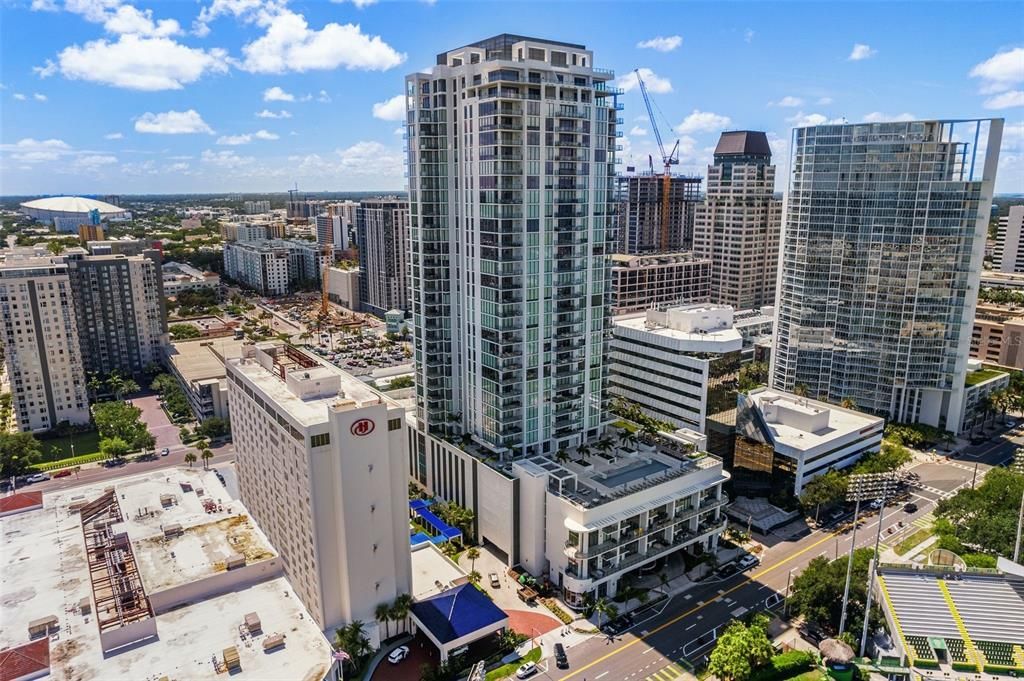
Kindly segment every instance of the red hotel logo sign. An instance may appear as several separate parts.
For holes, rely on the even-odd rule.
[[[351,426],[350,429],[351,434],[355,436],[365,436],[371,434],[375,428],[375,424],[372,420],[363,418],[355,421]]]

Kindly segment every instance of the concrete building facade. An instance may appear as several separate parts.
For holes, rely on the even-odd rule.
[[[19,431],[46,431],[65,421],[74,424],[88,423],[90,419],[84,366],[82,361],[69,266],[63,257],[24,255],[8,255],[0,265],[0,320],[7,373],[11,386],[14,420]]]
[[[618,315],[639,312],[652,308],[661,308],[708,301],[710,296],[712,267],[713,263],[710,259],[695,256],[692,252],[680,252],[646,255],[615,254],[611,256],[611,314]]]
[[[701,177],[672,176],[670,180],[668,206],[668,243],[662,243],[662,222],[664,182],[662,175],[648,174],[619,176],[616,181],[619,206],[618,253],[632,254],[689,250],[693,244],[696,207],[700,197]]]
[[[996,270],[1006,273],[1024,273],[1024,241],[1022,241],[1022,232],[1024,232],[1024,205],[1015,205],[1009,207],[1008,215],[999,217],[993,263]]]
[[[708,166],[706,198],[697,205],[692,248],[696,256],[712,260],[710,301],[715,304],[729,305],[739,311],[774,304],[782,217],[782,201],[774,198],[775,166],[771,165],[771,151],[765,132],[731,131],[722,134],[715,151],[713,165]]]
[[[837,403],[850,396],[863,410],[903,422],[920,422],[958,433],[961,429],[966,368],[1003,125],[1002,119],[968,121],[923,121],[814,126],[793,130],[790,190],[778,287],[776,341],[773,348],[771,386],[790,393],[798,385],[806,386],[809,395]]]
[[[1017,369],[1024,369],[1024,310],[1008,306],[979,303],[976,310],[970,348],[970,356],[981,361]]]
[[[360,288],[361,271],[357,268],[349,269],[338,267],[331,267],[328,276],[328,295],[330,300],[351,311],[357,311],[361,309]]]
[[[294,347],[264,343],[245,347],[242,358],[227,360],[229,406],[241,498],[280,554],[293,588],[323,631],[355,621],[374,622],[376,606],[411,590],[407,479],[403,473],[408,450],[403,409],[354,377]],[[378,644],[381,632],[370,631],[371,642]]]
[[[336,252],[326,252],[320,245],[308,241],[293,239],[275,239],[261,241],[225,243],[224,248],[225,275],[265,295],[277,296],[289,293],[296,284],[319,284],[324,267],[333,264]]]
[[[405,311],[410,310],[408,265],[409,204],[407,200],[394,197],[361,200],[356,212],[360,270],[360,301],[362,309],[381,317],[388,311],[394,309]]]
[[[503,458],[545,453],[597,435],[605,417],[603,400],[605,334],[608,328],[607,252],[615,245],[614,188],[618,106],[611,72],[594,68],[593,53],[582,45],[503,34],[439,54],[435,67],[406,77],[410,196],[411,282],[417,380],[417,417],[424,432],[468,436]]]

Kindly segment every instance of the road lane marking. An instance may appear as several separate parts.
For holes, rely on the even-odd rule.
[[[609,674],[611,672],[607,671],[606,671],[594,677],[596,681]]]
[[[697,625],[696,621],[695,623],[686,628],[685,630],[688,631],[696,627]]]
[[[644,653],[641,654],[646,654],[650,652],[655,649],[652,647],[642,652]]]
[[[700,602],[692,608],[684,612],[647,633],[628,642],[621,647],[607,653],[595,660],[562,677],[557,681],[568,681],[574,677],[616,655],[636,644],[694,614],[708,605],[720,599],[722,595],[734,592],[744,587],[748,584],[786,564],[827,542],[834,540],[840,533],[833,532],[826,535],[820,539],[797,552],[753,574],[724,592],[706,602]]]

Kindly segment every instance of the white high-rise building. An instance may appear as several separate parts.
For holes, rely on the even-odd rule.
[[[439,54],[434,68],[406,77],[409,149],[411,290],[417,373],[417,415],[419,428],[437,435],[466,435],[503,458],[552,452],[596,436],[604,421],[603,391],[609,295],[607,254],[615,241],[613,202],[618,111],[611,71],[594,68],[593,53],[583,45],[503,34]]]
[[[961,431],[968,358],[1003,125],[1003,119],[963,121],[922,121],[813,126],[793,130],[790,184],[777,296],[776,340],[772,355],[771,387],[837,403],[850,397],[862,410],[902,422],[920,422],[957,433]]]
[[[354,621],[375,622],[375,607],[410,591],[411,574],[406,467],[408,450],[403,408],[345,372],[293,347],[265,343],[246,347],[242,358],[227,360],[229,406],[241,499],[280,554],[291,584],[322,630],[330,630]],[[371,640],[376,644],[383,636],[371,630]]]
[[[90,419],[85,374],[81,354],[68,265],[62,256],[9,255],[0,264],[0,331],[12,393],[15,424],[20,431],[46,431],[66,421],[72,424],[87,424]]]
[[[995,268],[999,271],[1007,273],[1024,273],[1024,242],[1022,242],[1022,233],[1024,233],[1024,205],[1014,205],[1009,208],[1008,215],[1000,217],[998,223],[994,262]]]

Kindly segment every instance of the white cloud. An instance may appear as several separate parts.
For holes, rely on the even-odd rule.
[[[866,114],[863,118],[863,122],[883,122],[906,121],[911,121],[916,120],[914,114],[905,112],[903,113],[892,115],[878,111]]]
[[[793,116],[786,119],[794,127],[811,127],[826,124],[841,124],[847,122],[842,118],[838,118],[830,119],[826,116],[819,113],[814,113],[806,114],[801,110]]]
[[[397,136],[401,136],[405,134],[406,130],[407,129],[403,126],[399,126],[393,130],[393,134]]]
[[[825,96],[818,99],[816,103],[817,105],[824,106],[830,105],[834,101],[832,97]]]
[[[208,163],[219,167],[235,169],[251,164],[256,160],[252,157],[243,157],[238,155],[235,151],[229,150],[218,151],[204,150],[201,155],[201,162]]]
[[[405,96],[400,94],[393,97],[383,102],[374,103],[372,109],[372,113],[374,117],[382,120],[393,121],[397,121],[404,120],[406,116],[406,105]]]
[[[292,117],[292,114],[288,111],[283,109],[277,112],[265,109],[255,114],[257,118],[272,119],[288,119]]]
[[[173,110],[161,113],[155,113],[146,112],[135,121],[135,130],[140,133],[159,134],[193,134],[200,133],[213,134],[213,131],[196,110],[191,109],[181,112]]]
[[[776,102],[770,102],[769,105],[774,106],[792,108],[803,106],[805,102],[802,98],[787,95]]]
[[[55,12],[59,10],[58,6],[56,4],[55,0],[32,0],[30,7],[31,11],[44,11]]]
[[[744,33],[744,42],[751,43],[756,34],[754,30],[747,28]]]
[[[165,169],[168,172],[184,172],[189,170],[190,166],[188,163],[182,162],[177,162],[167,166]]]
[[[320,31],[310,29],[304,16],[283,8],[272,14],[267,12],[256,21],[267,30],[263,36],[243,46],[244,59],[239,65],[244,70],[257,73],[283,73],[292,71],[327,70],[343,67],[350,70],[386,70],[404,63],[406,55],[395,50],[378,36],[365,35],[358,24],[327,23]]]
[[[62,156],[72,152],[72,147],[62,140],[54,138],[43,140],[37,140],[33,138],[24,138],[14,144],[0,145],[0,150],[9,152],[11,160],[27,163],[54,161]]]
[[[685,118],[675,129],[680,134],[689,134],[699,132],[715,132],[720,131],[730,125],[731,121],[729,117],[711,112],[705,112],[695,109],[692,113]]]
[[[241,135],[225,136],[219,137],[216,142],[217,145],[226,145],[231,146],[249,144],[252,140],[252,135],[248,134],[239,134]]]
[[[326,90],[320,90],[317,98],[317,102],[328,103],[332,102],[332,99]]]
[[[648,133],[647,129],[637,125],[632,128],[629,133],[630,136],[646,136]]]
[[[11,96],[16,100],[21,101],[25,101],[27,100],[27,96],[21,93],[15,93]]]
[[[1024,82],[1024,47],[1019,47],[1000,52],[973,67],[969,75],[982,80],[981,94],[992,94],[1009,90],[1018,83]]]
[[[662,52],[670,52],[676,49],[681,45],[683,40],[681,36],[677,35],[671,36],[660,36],[650,39],[642,41],[637,43],[636,47],[642,49],[653,49]]]
[[[104,20],[104,27],[108,32],[118,34],[132,34],[156,37],[167,37],[181,33],[181,27],[175,19],[165,19],[154,21],[152,10],[140,10],[130,5],[121,5]]]
[[[268,131],[263,129],[262,129],[253,134],[254,138],[262,140],[275,140],[279,139],[279,135]]]
[[[295,102],[295,96],[285,91],[280,86],[274,86],[263,91],[263,101],[276,101]]]
[[[104,139],[111,140],[118,140],[123,138],[123,134],[119,132],[115,132],[113,133],[109,133],[104,136]]]
[[[36,74],[44,78],[60,71],[67,79],[91,81],[122,88],[147,91],[182,89],[184,85],[198,80],[207,72],[227,72],[226,51],[219,48],[207,50],[191,48],[164,37],[149,38],[126,34],[120,36],[115,43],[104,39],[88,42],[83,46],[73,45],[66,48],[58,55],[58,64],[48,61],[44,67],[35,67]]]
[[[39,93],[33,93],[33,99],[37,101],[44,102],[48,99],[46,95]]]
[[[856,43],[853,47],[848,57],[848,61],[857,61],[867,59],[875,55],[877,51],[866,44]]]
[[[672,92],[672,85],[669,79],[660,77],[648,68],[640,68],[639,73],[649,93],[662,94]],[[616,85],[621,88],[626,92],[637,89],[639,85],[637,74],[634,70],[619,77],[616,81]]]
[[[377,3],[379,0],[351,0],[352,4],[358,9],[362,9],[366,7]],[[346,2],[346,0],[330,0],[334,3],[339,4]]]
[[[117,158],[111,155],[91,154],[81,156],[75,159],[73,165],[76,169],[83,170],[95,170],[103,166],[114,164],[118,162]]]
[[[984,107],[987,109],[997,110],[1024,106],[1024,91],[1016,90],[1010,90],[991,97],[984,102]]]

